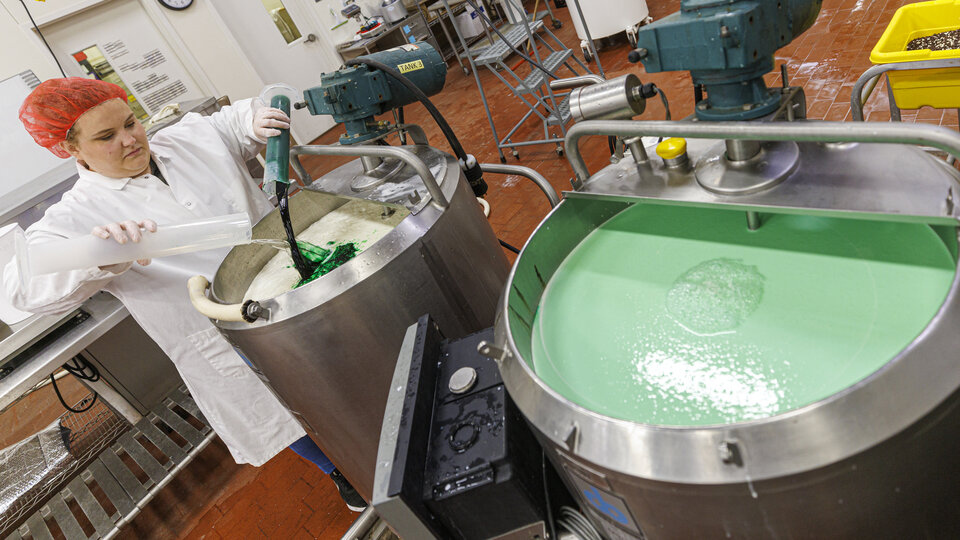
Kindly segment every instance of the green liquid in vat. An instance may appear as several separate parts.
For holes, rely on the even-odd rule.
[[[879,369],[917,336],[938,311],[952,283],[956,265],[949,249],[933,230],[925,225],[786,215],[767,215],[758,231],[747,231],[744,212],[656,205],[634,205],[603,224],[570,253],[547,284],[532,326],[532,364],[539,378],[562,395],[585,408],[610,416],[648,424],[687,426],[723,424],[770,416],[818,401],[852,385]]]
[[[297,241],[297,245],[305,260],[311,273],[308,278],[300,280],[293,288],[297,288],[313,281],[337,268],[352,259],[361,251],[357,244],[353,242],[347,242],[338,244],[334,242],[328,242],[326,248],[320,247],[308,242]]]

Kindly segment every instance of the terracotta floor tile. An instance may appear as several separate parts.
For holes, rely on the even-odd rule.
[[[196,525],[184,538],[192,540],[200,540],[207,537],[212,530],[217,521],[224,516],[216,506],[212,506],[201,518]]]
[[[842,121],[848,117],[850,113],[849,104],[839,103],[834,103],[830,108],[824,119],[830,121]]]

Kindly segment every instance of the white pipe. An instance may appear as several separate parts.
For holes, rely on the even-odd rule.
[[[484,216],[489,218],[491,211],[491,206],[489,202],[482,198],[478,197],[476,198],[483,209]]]
[[[235,322],[244,322],[242,304],[219,304],[209,299],[206,295],[206,290],[210,284],[206,277],[200,275],[196,275],[189,279],[187,286],[190,299],[193,306],[197,311],[208,318],[222,321]]]
[[[249,243],[252,235],[249,216],[243,213],[213,217],[181,224],[159,226],[156,232],[145,232],[139,242],[128,242],[121,244],[111,239],[105,239],[90,234],[74,238],[27,244],[18,244],[18,260],[28,276],[102,266],[229,246]]]

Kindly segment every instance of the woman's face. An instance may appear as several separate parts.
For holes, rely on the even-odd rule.
[[[145,130],[126,103],[119,99],[111,99],[92,108],[79,117],[72,129],[74,137],[61,143],[63,148],[89,169],[108,177],[115,178],[134,177],[149,171],[150,153]]]

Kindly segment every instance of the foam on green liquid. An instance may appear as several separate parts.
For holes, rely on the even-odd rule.
[[[927,225],[769,214],[758,231],[747,231],[743,212],[656,205],[634,205],[598,228],[567,256],[546,287],[532,327],[532,366],[545,383],[573,402],[605,415],[643,423],[684,426],[723,424],[766,417],[808,405],[851,386],[882,367],[918,335],[938,311],[952,283],[956,265],[950,247]]]

